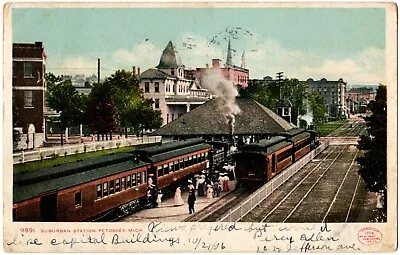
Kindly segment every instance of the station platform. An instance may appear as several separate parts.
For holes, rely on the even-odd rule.
[[[163,199],[161,203],[156,208],[144,209],[126,217],[122,218],[119,222],[147,222],[152,221],[175,222],[180,222],[190,216],[189,211],[187,200],[188,200],[188,191],[184,190],[181,194],[182,198],[185,203],[181,206],[174,206],[174,197]],[[216,201],[234,189],[230,189],[230,191],[226,192],[221,192],[219,196],[214,198],[201,197],[197,196],[197,190],[196,193],[196,201],[194,207],[196,212],[201,210],[210,204]]]

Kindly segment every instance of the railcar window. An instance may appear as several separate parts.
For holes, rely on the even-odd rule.
[[[291,150],[287,150],[279,154],[277,158],[278,160],[278,162],[280,162],[287,158],[291,156]]]
[[[208,159],[208,152],[205,152],[205,160]]]
[[[137,172],[137,185],[143,184],[142,183],[142,179],[141,178],[142,176],[140,171],[138,174]]]
[[[102,184],[98,184],[100,185],[97,185],[97,199],[101,199],[102,197]]]
[[[205,161],[205,154],[203,152],[201,155],[201,161]]]
[[[189,163],[188,158],[184,158],[184,166],[187,167],[189,166],[188,161]]]
[[[193,155],[193,164],[197,164],[197,156],[195,155]]]
[[[115,184],[114,180],[111,180],[109,183],[109,193],[110,195],[114,194],[114,182]]]
[[[177,159],[174,163],[174,171],[180,170],[179,169],[179,162]]]
[[[191,155],[188,160],[189,160],[189,166],[192,166],[193,164],[193,158]]]
[[[132,187],[135,187],[136,185],[136,174],[132,174],[132,179],[131,177],[132,181]]]
[[[163,170],[164,174],[165,175],[169,174],[169,165],[168,164],[164,164],[163,166]]]
[[[174,172],[174,162],[169,162],[169,171],[170,173]]]
[[[126,184],[127,188],[130,188],[131,186],[131,176],[129,175],[125,178],[127,178],[127,183]]]
[[[117,178],[115,181],[115,192],[120,192],[120,178]]]
[[[147,172],[145,171],[143,171],[143,176],[142,180],[143,178],[143,183],[147,183]]]
[[[163,171],[162,166],[158,166],[157,168],[158,176],[159,177],[163,176]]]
[[[125,177],[122,177],[121,180],[121,190],[125,190]]]
[[[107,183],[103,183],[103,197],[104,197],[108,196],[108,183],[106,182]]]
[[[82,195],[81,191],[77,191],[76,193],[75,191],[75,207],[78,207],[82,205]]]
[[[182,169],[184,168],[184,161],[185,160],[181,159],[179,161],[179,168]]]

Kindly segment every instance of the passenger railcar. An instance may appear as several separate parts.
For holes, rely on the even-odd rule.
[[[314,133],[298,129],[295,129],[288,133],[282,134],[282,136],[275,136],[269,139],[263,139],[256,143],[252,143],[244,145],[235,153],[232,156],[236,162],[236,176],[239,181],[243,183],[248,182],[260,182],[264,183],[270,180],[289,166],[309,152],[314,148],[315,142],[315,137]]]
[[[168,187],[191,173],[199,172],[207,166],[208,162],[207,156],[210,146],[199,139],[190,140],[156,146],[130,153],[121,153],[93,158],[79,162],[70,163],[38,170],[33,172],[16,174],[13,177],[13,221],[79,221],[95,219],[117,208],[124,208],[132,203],[139,204],[139,200],[147,196],[147,183],[150,172],[154,174],[159,189]]]
[[[156,180],[157,189],[163,189],[187,177],[191,174],[195,174],[209,167],[208,155],[211,148],[209,144],[205,143],[203,139],[193,138],[195,139],[189,139],[185,141],[180,141],[153,147],[137,150],[136,153],[140,159],[151,163],[151,166],[148,172],[153,175]]]

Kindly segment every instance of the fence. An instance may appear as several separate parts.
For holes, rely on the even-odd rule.
[[[131,146],[145,144],[149,144],[161,142],[161,136],[148,136],[146,137],[139,137],[124,139],[93,142],[86,142],[74,145],[68,145],[60,147],[41,148],[37,150],[33,151],[27,151],[13,154],[13,164],[25,163],[26,162],[41,160],[51,158],[57,155],[60,156],[64,156],[74,154],[97,151],[101,150],[118,148],[121,147]]]
[[[235,222],[240,220],[247,214],[251,211],[259,204],[263,201],[276,189],[285,182],[292,176],[296,173],[305,165],[321,152],[328,146],[328,143],[324,142],[326,143],[321,143],[321,145],[306,155],[289,167],[276,177],[261,187],[256,191],[250,195],[248,199],[244,201],[238,206],[230,211],[219,220],[221,222],[227,221],[231,222]]]

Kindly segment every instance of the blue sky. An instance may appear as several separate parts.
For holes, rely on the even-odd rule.
[[[96,73],[97,58],[101,58],[102,66],[102,76],[108,75],[117,69],[129,69],[133,66],[140,67],[142,71],[157,66],[162,51],[170,40],[174,43],[186,67],[203,67],[214,58],[226,59],[227,37],[231,37],[232,48],[236,51],[233,60],[236,65],[240,65],[242,52],[245,51],[246,67],[250,69],[250,78],[260,78],[267,75],[274,76],[276,72],[283,71],[287,77],[303,79],[312,78],[317,79],[326,78],[335,80],[342,78],[352,84],[376,84],[383,81],[385,66],[385,8],[380,8],[80,8],[12,8],[13,42],[26,42],[43,41],[48,57],[46,65],[47,70],[59,74]]]

